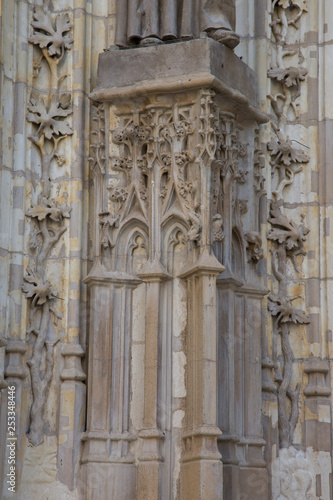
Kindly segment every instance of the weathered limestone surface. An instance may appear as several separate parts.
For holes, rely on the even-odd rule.
[[[149,2],[105,0],[0,0],[0,152],[0,497],[5,499],[220,500],[332,500],[332,294],[333,262],[330,223],[332,216],[332,64],[333,6],[331,1],[283,0],[184,2],[178,12],[174,0]],[[8,489],[10,448],[12,386],[15,390],[15,494]]]

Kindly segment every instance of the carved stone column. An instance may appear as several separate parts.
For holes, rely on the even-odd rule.
[[[162,492],[161,477],[161,464],[163,461],[162,446],[164,435],[160,427],[158,407],[160,402],[159,385],[160,374],[161,370],[159,366],[160,329],[161,321],[161,285],[163,281],[170,278],[166,271],[160,266],[154,269],[155,265],[148,262],[146,267],[138,274],[147,284],[146,298],[145,341],[144,376],[144,404],[143,427],[139,434],[142,442],[141,452],[139,456],[137,492],[137,500],[143,500],[147,498],[159,500],[161,490]]]
[[[187,417],[183,437],[185,444],[185,450],[182,461],[181,472],[181,498],[188,499],[222,499],[222,467],[221,456],[217,448],[217,439],[222,433],[217,426],[216,355],[216,277],[223,269],[216,259],[207,253],[196,265],[186,271],[182,276],[188,280],[188,332],[187,357],[188,361],[187,374]]]
[[[83,381],[87,378],[81,367],[81,359],[85,354],[80,344],[74,343],[72,344],[64,344],[62,347],[62,355],[64,359],[64,368],[61,373],[60,377],[62,381],[61,386],[60,408],[59,429],[58,462],[59,476],[62,482],[67,485],[70,490],[73,490],[75,485],[75,477],[78,472],[78,463],[81,435],[84,430],[85,420],[86,387]]]
[[[90,302],[90,340],[89,344],[87,429],[83,438],[85,446],[82,461],[86,495],[93,500],[111,497],[123,500],[135,498],[136,484],[136,473],[133,456],[130,451],[130,444],[135,438],[130,427],[129,414],[130,395],[131,319],[132,291],[140,281],[122,273],[107,273],[99,274],[96,269],[85,280],[89,286]]]
[[[97,87],[90,97],[97,103],[91,161],[94,174],[94,195],[95,263],[87,279],[90,290],[90,310],[88,422],[84,460],[87,473],[87,493],[90,498],[105,499],[105,490],[111,487],[117,499],[127,499],[135,488],[134,463],[137,463],[137,493],[132,493],[132,498],[199,500],[223,499],[222,463],[217,444],[220,435],[217,399],[217,301],[216,278],[224,269],[221,260],[221,248],[215,246],[224,239],[224,223],[229,237],[223,252],[230,268],[233,257],[233,243],[229,239],[233,232],[233,181],[243,182],[247,172],[237,166],[237,156],[244,154],[233,128],[233,121],[243,121],[249,138],[254,141],[254,125],[266,119],[257,109],[254,75],[229,49],[209,38],[174,44],[124,50],[111,50],[100,55]],[[120,302],[120,288],[132,288],[141,282],[140,286],[143,312],[141,383],[125,376],[121,388],[112,381],[118,365],[126,362],[126,351],[114,352],[115,335],[134,343],[130,329],[117,331],[114,325],[122,325],[139,314],[132,311],[130,292]],[[118,412],[117,402],[102,395],[121,391],[131,394],[136,407],[130,405],[130,417],[135,414],[136,427],[129,434],[134,441],[130,447],[133,457],[110,455],[109,418]],[[185,291],[182,296],[187,302],[187,325],[170,306],[170,290],[180,288],[180,278]],[[182,266],[171,264],[176,246],[182,253]],[[236,198],[237,213],[244,213],[246,202]],[[252,235],[254,254],[260,253],[257,235]],[[264,445],[253,440],[244,445],[247,449]],[[222,206],[229,206],[228,220],[224,221]],[[178,337],[173,332],[184,331],[184,346]],[[261,438],[250,430],[243,437]],[[229,179],[220,190],[220,178]],[[184,370],[184,388],[179,385]],[[261,397],[260,375],[257,398]],[[260,335],[254,353],[260,349]]]

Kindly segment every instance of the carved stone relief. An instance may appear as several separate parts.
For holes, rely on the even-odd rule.
[[[65,221],[70,217],[71,210],[66,203],[60,202],[51,195],[52,182],[50,176],[50,167],[54,160],[61,166],[65,163],[65,156],[59,152],[59,143],[74,133],[66,118],[71,115],[71,95],[61,88],[66,75],[61,69],[63,60],[73,41],[71,33],[72,24],[67,13],[52,15],[50,8],[50,2],[45,0],[42,6],[35,6],[32,24],[33,31],[28,41],[38,47],[38,55],[34,61],[34,76],[37,81],[35,88],[31,93],[28,107],[27,120],[33,124],[33,132],[29,139],[36,146],[41,162],[41,184],[36,203],[25,213],[32,221],[32,233],[30,239],[30,249],[32,254],[22,288],[30,304],[30,326],[27,333],[32,342],[32,354],[27,363],[30,371],[32,395],[32,401],[28,439],[36,447],[44,441],[44,410],[48,391],[53,374],[54,354],[54,347],[59,340],[57,329],[58,321],[63,317],[57,311],[55,304],[58,298],[57,284],[50,282],[47,277],[47,263],[50,253],[67,229]],[[48,89],[38,90],[38,76],[43,64],[48,75]]]
[[[298,450],[292,446],[280,450],[279,460],[280,494],[275,500],[298,500],[302,499],[307,500],[315,500],[316,497],[313,490],[312,483],[312,476],[311,465],[304,452]]]
[[[272,86],[275,92],[269,95],[274,116],[272,126],[273,139],[268,143],[273,186],[272,194],[274,199],[271,204],[269,223],[273,226],[266,237],[272,242],[271,257],[272,274],[278,283],[278,293],[269,295],[268,308],[273,318],[273,334],[272,359],[275,369],[275,381],[278,386],[278,421],[280,444],[281,448],[288,448],[292,445],[294,432],[299,416],[299,402],[300,382],[293,389],[293,369],[294,355],[290,344],[291,324],[309,323],[309,318],[303,310],[293,307],[292,302],[302,296],[290,296],[287,289],[291,279],[288,275],[287,264],[290,261],[296,274],[300,273],[300,256],[304,257],[306,253],[304,246],[309,229],[306,228],[303,215],[299,224],[288,219],[284,207],[284,190],[293,183],[295,175],[302,171],[302,166],[310,161],[310,156],[305,150],[297,145],[298,142],[286,134],[287,122],[294,122],[298,117],[298,101],[301,94],[302,82],[306,80],[307,69],[301,65],[294,66],[297,53],[293,48],[289,48],[292,35],[298,31],[303,14],[307,12],[306,1],[294,1],[274,0],[272,4],[271,19],[271,28],[274,44],[273,63],[267,75],[272,81]],[[277,358],[277,340],[280,336],[283,361],[281,365]],[[299,53],[299,60],[303,59]]]

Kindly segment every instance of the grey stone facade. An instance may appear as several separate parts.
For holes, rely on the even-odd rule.
[[[332,99],[330,89],[333,11],[330,1],[282,0],[199,2],[151,2],[91,0],[24,0],[16,2],[0,1],[1,25],[0,89],[1,93],[0,272],[0,451],[1,498],[91,500],[332,500],[332,352],[331,282],[333,266],[330,227],[332,205],[330,164]]]

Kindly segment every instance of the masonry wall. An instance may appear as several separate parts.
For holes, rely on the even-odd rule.
[[[248,152],[239,163],[252,172],[252,185],[237,187],[237,200],[248,202],[248,215],[241,214],[244,272],[258,291],[240,290],[241,265],[234,258],[235,281],[222,272],[217,282],[217,392],[220,402],[217,426],[224,432],[217,442],[223,465],[223,498],[247,498],[332,499],[332,322],[330,302],[333,263],[330,221],[332,208],[331,143],[333,103],[331,90],[333,15],[331,1],[236,1],[236,31],[242,37],[234,53],[256,73],[256,88],[259,110],[267,116],[268,122],[249,126],[248,119],[240,120],[240,137]],[[87,97],[97,86],[98,55],[113,46],[116,22],[116,2],[104,0],[5,1],[0,2],[1,24],[0,88],[1,98],[0,325],[1,449],[0,463],[3,498],[13,498],[5,479],[8,471],[8,403],[11,399],[7,387],[15,386],[16,410],[16,498],[101,498],[96,483],[102,470],[87,472],[94,449],[88,450],[90,428],[104,401],[103,395],[93,403],[88,382],[94,372],[103,381],[105,365],[98,372],[96,360],[105,354],[103,340],[95,357],[87,358],[100,315],[111,299],[105,286],[89,285],[100,276],[90,273],[100,254],[100,212],[109,207],[100,203],[96,172],[104,161],[103,144],[109,144],[111,157],[119,154],[118,145],[102,137],[106,115],[110,130],[120,125],[120,102],[113,101],[107,111],[101,110]],[[172,258],[166,249],[163,264],[174,279],[166,282],[161,278],[160,294],[164,302],[156,321],[163,325],[162,352],[169,350],[168,332],[172,330],[173,355],[160,370],[170,385],[156,389],[168,400],[169,420],[161,426],[173,429],[162,448],[169,470],[161,481],[169,484],[160,498],[185,498],[181,485],[181,467],[184,450],[184,430],[190,371],[187,301],[193,292],[191,283],[177,277],[187,256],[183,237],[174,232]],[[134,429],[146,431],[144,382],[147,369],[145,303],[159,287],[143,276],[144,283],[126,285],[123,294],[116,295],[115,307],[122,308],[131,294],[133,317],[131,343],[131,379],[130,414]],[[248,361],[262,418],[256,430],[243,431],[243,417],[254,411],[239,395],[244,389],[237,377],[247,369],[245,353],[252,348],[260,349],[258,355]],[[142,232],[133,235],[131,268],[140,271],[147,256]],[[62,28],[63,41],[52,50],[43,48],[42,37],[57,21]],[[247,261],[254,243],[244,237],[250,230],[260,233],[263,258]],[[130,444],[136,464],[147,435],[135,436],[136,442]],[[244,450],[259,450],[251,466]],[[222,491],[216,490],[210,498],[222,498]],[[173,320],[168,320],[168,307],[173,309]],[[254,332],[253,343],[244,332]],[[96,144],[102,148],[96,161]],[[240,309],[244,323],[237,323]],[[187,482],[197,474],[190,471]],[[196,101],[190,92],[186,99]]]

